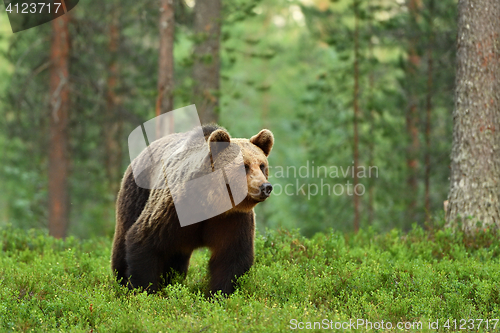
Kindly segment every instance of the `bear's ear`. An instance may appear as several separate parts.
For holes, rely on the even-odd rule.
[[[270,153],[274,144],[274,137],[271,131],[267,130],[268,129],[263,129],[256,135],[250,138],[250,142],[258,147],[262,149],[262,150],[266,156],[267,157]]]
[[[215,156],[228,147],[230,143],[230,136],[228,132],[226,130],[222,129],[218,129],[211,133],[208,139],[208,143],[210,151],[211,152],[213,156]]]

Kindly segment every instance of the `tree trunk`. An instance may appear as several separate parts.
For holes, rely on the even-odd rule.
[[[462,228],[467,232],[474,232],[478,226],[478,222],[482,222],[485,227],[500,227],[500,120],[500,5],[499,0],[459,0],[458,7],[459,14],[458,23],[458,41],[455,106],[453,117],[454,121],[449,200],[447,215],[447,226],[455,227],[462,222]]]
[[[368,101],[367,117],[370,124],[370,133],[373,135],[375,131],[375,116],[374,118],[375,111],[374,107],[375,95],[375,67],[372,65],[370,68],[369,78]],[[374,205],[374,187],[375,189],[373,177],[369,177],[368,182],[368,224],[372,226],[375,218]],[[372,138],[368,143],[368,167],[373,166],[374,162],[375,144]],[[375,60],[373,49],[373,43],[370,37],[369,41],[369,57],[370,61]],[[373,24],[371,24],[370,29],[370,36],[372,35],[372,30]]]
[[[160,38],[159,55],[158,91],[156,109],[156,116],[166,113],[174,109],[173,101],[174,79],[174,36],[175,30],[174,7],[174,0],[161,0],[160,4],[159,33]],[[169,119],[168,124],[157,121],[156,124],[157,139],[163,134],[169,134],[164,132],[167,129],[162,126],[169,126],[169,132],[173,132],[173,119]]]
[[[108,48],[111,58],[108,69],[106,108],[106,119],[104,131],[106,157],[106,171],[111,193],[116,196],[120,185],[121,174],[122,148],[120,141],[122,131],[123,123],[119,114],[119,99],[117,92],[119,81],[119,72],[117,60],[118,54],[118,50],[120,39],[120,30],[119,21],[120,13],[118,8],[112,8],[109,29],[109,39]]]
[[[49,183],[48,187],[49,193],[49,234],[58,238],[62,238],[66,236],[68,224],[69,204],[67,183],[69,162],[68,160],[67,141],[68,143],[67,133],[69,102],[69,33],[68,28],[69,14],[66,14],[52,21],[51,63],[50,82],[50,136],[49,159]]]
[[[221,0],[205,0],[203,1],[197,1],[194,8],[195,18],[194,28],[196,36],[196,44],[194,50],[195,61],[193,69],[194,89],[194,100],[202,123],[218,122],[219,88],[219,76],[220,64],[219,55],[220,41],[221,19]]]
[[[417,51],[418,47],[418,28],[417,21],[419,12],[421,5],[421,0],[410,0],[408,5],[410,16],[410,32],[408,56],[408,67],[406,71],[407,81],[408,99],[409,103],[406,115],[406,127],[410,140],[407,150],[407,164],[408,176],[407,180],[409,200],[408,209],[409,218],[413,220],[415,217],[415,211],[417,203],[418,183],[418,173],[419,165],[418,161],[419,149],[419,135],[418,124],[419,120],[418,113],[418,95],[416,90],[418,74],[418,68],[420,64],[420,57]]]
[[[354,176],[353,185],[354,189],[353,193],[354,207],[354,231],[357,233],[359,229],[360,221],[360,198],[357,194],[357,186],[359,182],[358,176],[359,156],[359,136],[358,129],[359,107],[359,7],[359,0],[354,0],[355,21],[354,40],[354,83],[353,106],[354,111],[353,122],[353,141]]]
[[[428,21],[429,35],[428,48],[427,57],[428,55],[427,64],[427,85],[426,108],[426,117],[425,140],[426,145],[425,158],[425,204],[426,220],[428,227],[431,221],[430,187],[431,161],[430,162],[431,152],[431,120],[432,106],[433,84],[433,58],[434,38],[433,23],[434,15],[433,17],[434,0],[429,0],[428,11],[429,23]]]

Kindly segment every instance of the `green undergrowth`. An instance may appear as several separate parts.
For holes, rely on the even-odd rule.
[[[42,231],[28,231],[6,227],[0,230],[0,331],[119,332],[275,332],[296,330],[301,331],[336,331],[325,326],[345,323],[343,331],[378,331],[367,326],[346,326],[345,322],[369,321],[373,324],[390,322],[396,332],[397,323],[412,324],[420,321],[423,327],[413,326],[408,331],[430,331],[429,323],[438,321],[439,331],[454,331],[454,319],[460,332],[460,320],[477,320],[467,331],[476,331],[480,319],[500,319],[500,242],[496,234],[487,230],[472,238],[450,230],[438,231],[425,231],[418,227],[405,234],[397,230],[384,234],[377,234],[371,230],[360,231],[357,235],[344,235],[338,232],[318,234],[309,239],[301,236],[298,231],[270,231],[256,237],[256,260],[251,270],[240,279],[237,291],[229,297],[206,298],[208,250],[199,250],[194,253],[187,278],[163,289],[156,296],[129,292],[114,281],[110,269],[110,239],[80,240],[70,237],[63,241],[52,238]],[[490,321],[487,330],[484,321],[478,331],[493,331],[494,321]]]

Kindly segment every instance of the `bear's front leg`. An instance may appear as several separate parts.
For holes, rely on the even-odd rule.
[[[191,253],[178,253],[170,256],[164,263],[163,268],[164,268],[163,277],[165,285],[171,284],[173,277],[177,274],[181,275],[183,279],[187,274]]]
[[[162,272],[161,262],[154,249],[150,248],[147,242],[135,243],[127,240],[126,253],[126,259],[128,268],[127,271],[128,285],[129,289],[133,289],[141,287],[142,289],[147,291],[148,294],[155,293],[158,289],[159,279]]]
[[[223,249],[218,249],[214,251],[209,262],[209,269],[211,277],[210,285],[210,289],[213,294],[220,290],[224,294],[234,293],[236,280],[250,269],[253,263],[254,254],[253,243],[246,242],[246,244],[239,244],[239,246],[229,246]]]

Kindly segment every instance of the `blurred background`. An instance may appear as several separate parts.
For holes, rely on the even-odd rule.
[[[219,124],[227,128],[233,137],[250,137],[266,127],[275,134],[275,146],[270,157],[271,183],[278,185],[270,199],[256,208],[258,228],[298,228],[306,236],[331,228],[348,231],[371,226],[379,232],[395,228],[406,230],[414,223],[429,226],[443,218],[443,202],[447,197],[449,185],[455,62],[456,0],[260,0],[221,0],[223,5],[216,18],[222,28],[218,34],[220,65],[214,75],[220,85],[210,97],[215,100],[214,113]],[[62,165],[67,165],[66,181],[49,184],[52,126],[51,117],[51,69],[53,65],[54,31],[51,22],[13,35],[3,3],[0,12],[0,225],[10,224],[22,228],[49,228],[50,207],[63,207],[64,233],[84,238],[100,235],[111,236],[114,231],[114,205],[121,177],[129,162],[127,138],[133,129],[156,115],[157,107],[160,39],[158,1],[88,1],[82,1],[70,12],[67,27],[69,50],[67,57],[68,77],[67,125],[63,137],[65,154],[59,155]],[[173,108],[196,103],[198,78],[196,65],[200,60],[195,49],[201,43],[196,8],[195,0],[174,0],[175,18]],[[65,186],[63,199],[50,201],[49,188],[57,190],[57,186]],[[349,195],[347,182],[363,184],[363,195]],[[351,171],[354,165],[366,168],[366,174],[354,179]],[[339,183],[345,189],[342,194],[332,194],[330,189]],[[330,195],[319,191],[329,185]],[[209,64],[214,59],[201,59]]]

